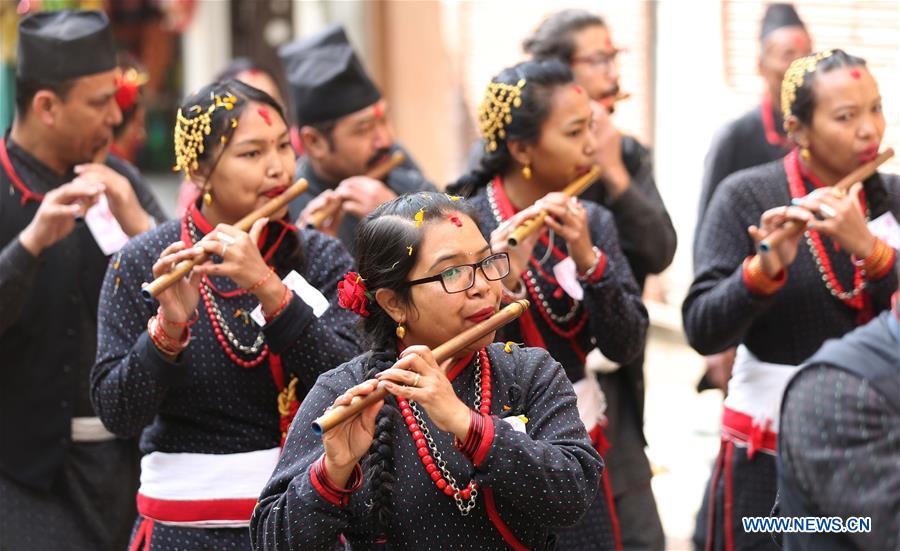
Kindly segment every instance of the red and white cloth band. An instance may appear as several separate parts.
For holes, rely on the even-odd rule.
[[[204,528],[247,527],[260,493],[272,474],[280,456],[281,448],[276,448],[231,454],[168,453],[152,452],[141,460],[141,483],[137,498],[138,510],[141,515],[164,524]]]
[[[722,435],[724,439],[734,441],[737,445],[748,446],[754,452],[758,450],[774,454],[779,422],[780,405],[785,388],[790,379],[797,370],[798,366],[765,362],[760,360],[742,344],[737,350],[733,369],[724,406]]]

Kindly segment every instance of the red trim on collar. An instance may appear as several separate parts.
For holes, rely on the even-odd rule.
[[[12,182],[14,187],[22,194],[21,205],[24,207],[29,200],[40,203],[44,198],[44,194],[34,192],[24,184],[16,172],[8,156],[8,151],[5,138],[0,138],[0,162]]]
[[[195,226],[202,234],[206,235],[214,229],[205,217],[195,205],[191,204],[188,208],[185,216],[190,218],[193,222]]]
[[[791,144],[787,137],[779,132],[775,126],[771,97],[767,92],[761,99],[760,109],[766,141],[771,145],[785,148],[789,148]]]
[[[515,215],[518,211],[509,199],[504,189],[500,175],[496,175],[491,184],[494,188],[494,196],[499,213],[505,221]]]
[[[459,359],[448,369],[446,374],[449,381],[453,381],[471,361],[475,353],[468,353],[467,355]],[[398,356],[407,348],[405,345],[398,340],[397,345]]]
[[[792,153],[793,154],[797,172],[805,179],[809,181],[815,188],[820,188],[827,186],[811,172],[806,164],[802,162],[795,149]]]
[[[447,370],[447,374],[448,380],[453,381],[463,370],[471,361],[475,353],[470,353],[465,356],[461,358]]]

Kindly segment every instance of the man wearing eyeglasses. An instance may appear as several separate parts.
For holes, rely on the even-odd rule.
[[[603,205],[613,213],[622,249],[637,281],[642,288],[647,275],[661,272],[671,263],[676,247],[676,233],[655,184],[650,151],[633,137],[622,134],[611,119],[616,99],[620,95],[618,57],[621,50],[614,45],[609,28],[600,16],[583,10],[564,10],[549,16],[522,45],[525,52],[537,60],[556,59],[570,66],[578,84],[593,99],[594,115],[593,128],[598,144],[594,161],[604,170],[600,181],[586,190],[580,197]],[[602,372],[597,376],[606,397],[608,425],[605,430],[611,446],[605,458],[613,493],[623,549],[664,549],[664,535],[650,486],[651,470],[644,450],[643,419],[644,392],[643,355],[629,364],[618,366],[595,351],[588,356],[587,367]]]

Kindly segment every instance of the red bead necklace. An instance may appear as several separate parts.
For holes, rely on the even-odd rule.
[[[460,489],[441,456],[432,438],[421,414],[415,404],[397,395],[397,402],[404,420],[414,442],[425,469],[439,490],[454,499],[462,514],[466,515],[474,508],[477,497],[478,484],[472,479],[465,488]],[[491,395],[491,376],[489,359],[485,349],[481,349],[476,359],[476,386],[478,390],[475,406],[482,415],[490,415]]]
[[[213,300],[206,288],[206,285],[201,283],[200,288],[200,292],[214,332],[217,340],[222,348],[231,360],[238,365],[244,368],[252,368],[262,363],[268,355],[269,349],[267,344],[263,344],[262,349],[257,357],[250,360],[245,360],[241,358],[235,353],[227,339],[220,324],[219,323],[212,304]]]
[[[260,332],[256,342],[248,348],[237,343],[234,344],[247,350],[241,350],[249,354],[255,353],[258,349],[259,355],[250,360],[241,359],[233,349],[229,339],[236,340],[229,327],[224,327],[219,323],[220,311],[217,316],[218,306],[212,296],[212,292],[218,292],[212,284],[208,277],[205,276],[199,287],[200,293],[218,343],[232,362],[247,369],[260,365],[269,355],[268,345],[261,341],[264,335]],[[182,221],[182,238],[187,248],[191,247],[197,240],[194,234],[194,216],[198,214],[192,205]],[[239,288],[239,292],[231,293],[220,293],[223,297],[228,298],[244,294],[244,290]]]
[[[819,232],[815,230],[806,230],[806,235],[809,248],[830,293],[848,306],[857,310],[862,310],[866,304],[863,294],[866,284],[864,271],[858,265],[854,271],[854,288],[849,291],[844,290],[833,269],[832,264]],[[796,148],[786,156],[784,161],[790,192],[792,198],[802,198],[807,194],[803,181],[803,170]],[[807,178],[817,187],[824,187],[813,175],[808,173]],[[865,195],[861,193],[860,202],[863,209],[867,211]]]
[[[537,279],[537,273],[551,285],[557,286],[552,293],[553,297],[559,299],[564,295],[564,291],[553,276],[544,271],[539,262],[533,256],[528,260],[533,269],[526,270],[522,279],[531,298],[531,302],[552,331],[563,338],[572,339],[581,332],[588,320],[587,312],[581,307],[579,302],[569,298],[571,305],[569,312],[562,315],[557,314],[550,309],[549,298],[545,294]],[[505,193],[500,176],[496,176],[492,182],[487,192],[489,204],[496,221],[501,224],[513,216],[517,212]],[[543,233],[540,239],[551,254],[560,260],[565,259],[567,255],[557,248]],[[564,325],[568,325],[568,329],[564,329]]]

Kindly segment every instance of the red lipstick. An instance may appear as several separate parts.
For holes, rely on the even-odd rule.
[[[878,153],[878,145],[873,145],[866,148],[859,153],[858,154],[858,159],[861,163],[865,163],[869,162],[873,160],[877,157]]]
[[[495,307],[486,307],[479,310],[474,314],[466,318],[467,320],[475,323],[479,323],[491,317],[495,312]]]
[[[287,190],[287,186],[278,186],[280,187],[273,188],[263,193],[262,195],[268,198],[273,198],[279,196]]]

